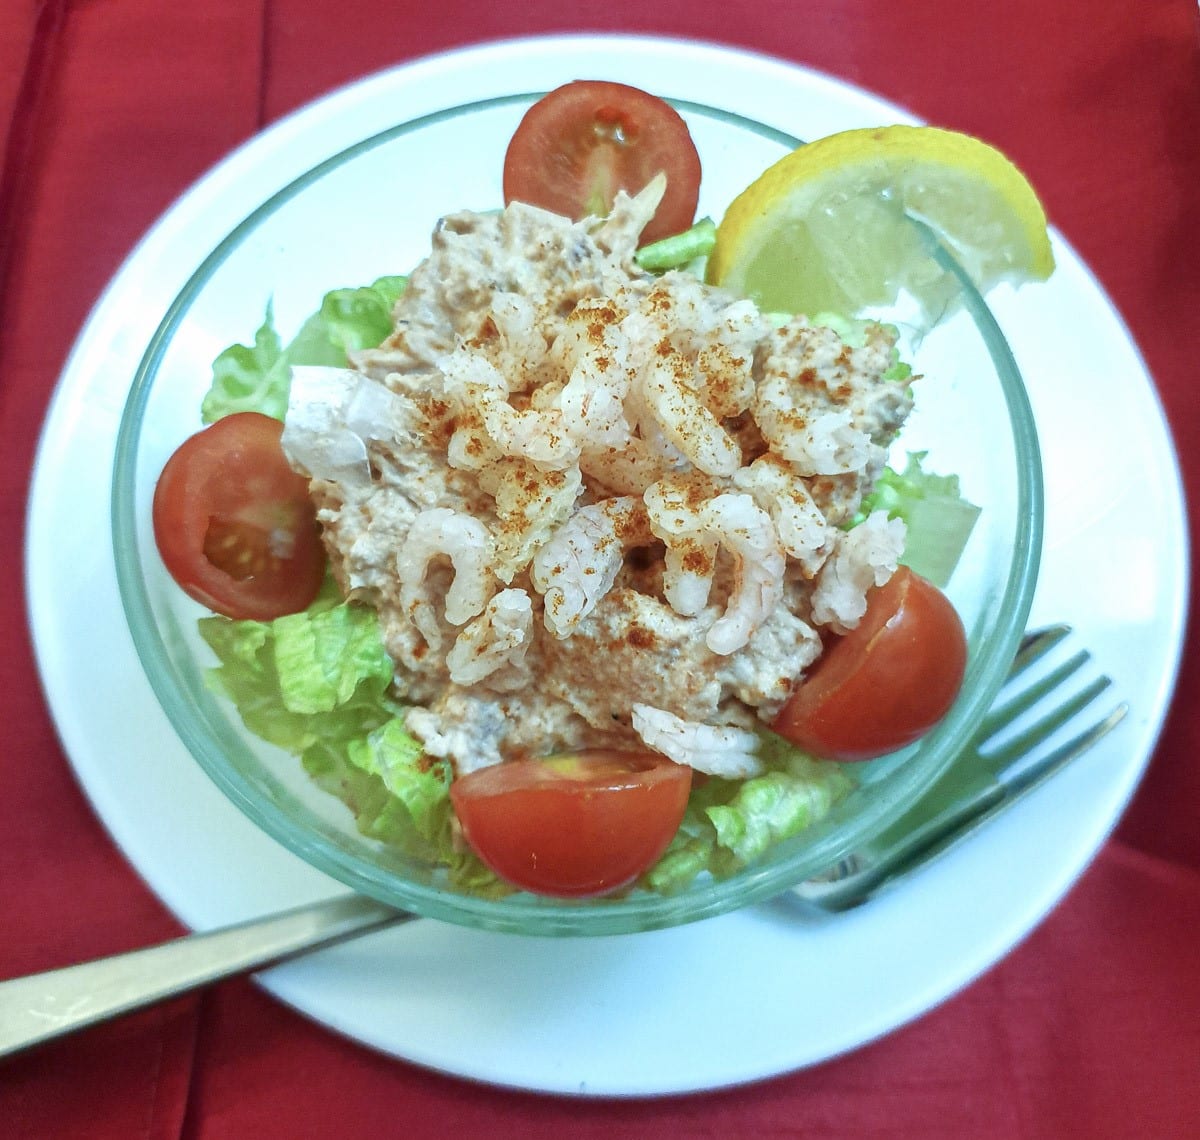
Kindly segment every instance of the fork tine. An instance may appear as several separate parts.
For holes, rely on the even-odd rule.
[[[1040,758],[1006,781],[1010,794],[1009,799],[1014,799],[1033,789],[1087,750],[1119,724],[1128,712],[1128,704],[1123,702],[1118,705],[1103,719]],[[1096,690],[1092,698],[1108,686],[1109,681],[1107,677],[1099,679],[1105,683],[1093,686]]]
[[[845,912],[866,902],[879,890],[928,864],[1082,755],[1119,724],[1129,709],[1123,701],[1101,720],[1037,760],[1014,777],[986,785],[926,821],[882,856],[874,859],[856,854],[847,857],[829,874],[798,885],[793,891],[797,896],[831,913]]]
[[[1013,679],[1043,656],[1070,634],[1072,627],[1064,623],[1060,623],[1025,632],[1022,637],[1008,674],[1008,680]]]
[[[996,761],[1006,764],[1020,758],[1089,705],[1112,684],[1108,676],[1100,676],[1056,706],[1033,723],[996,748],[987,752],[987,757],[994,765]]]
[[[1002,700],[992,707],[982,720],[974,738],[975,747],[987,741],[1054,690],[1091,660],[1091,654],[1084,648],[1048,672],[1045,676],[1030,684],[1012,696]]]

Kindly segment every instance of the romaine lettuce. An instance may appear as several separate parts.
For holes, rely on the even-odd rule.
[[[924,470],[925,452],[911,452],[903,471],[885,468],[872,491],[863,501],[856,522],[866,517],[872,511],[882,509],[892,518],[900,518],[905,522],[907,530],[904,554],[901,561],[939,587],[947,584],[971,534],[981,508],[962,498],[958,476],[938,475]]]
[[[699,875],[706,872],[717,878],[725,878],[762,857],[768,849],[818,823],[854,786],[843,765],[811,758],[778,736],[763,729],[759,754],[768,771],[744,781],[711,778],[695,784],[679,831],[660,860],[642,878],[643,887],[668,895],[686,888]]]
[[[420,744],[404,728],[404,708],[392,698],[393,665],[384,647],[374,609],[340,601],[331,582],[308,610],[267,622],[237,621],[217,616],[200,619],[200,632],[220,662],[209,674],[210,684],[233,702],[248,730],[300,758],[311,779],[349,806],[360,832],[410,856],[448,867],[452,883],[492,896],[508,891],[475,857],[455,844],[449,789],[451,774],[447,764],[424,757]]]
[[[311,315],[285,350],[274,327],[273,305],[269,302],[263,322],[255,334],[253,347],[234,343],[214,359],[212,385],[202,400],[202,422],[209,423],[235,412],[254,411],[282,420],[287,410],[291,365],[346,366],[348,352],[378,346],[392,331],[391,310],[406,286],[407,277],[384,276],[365,287],[333,290],[325,295],[318,313]]]

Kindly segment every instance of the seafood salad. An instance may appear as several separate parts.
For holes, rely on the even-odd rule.
[[[913,404],[911,369],[898,358],[896,329],[870,320],[770,313],[698,272],[717,239],[711,221],[693,222],[700,166],[684,121],[660,99],[614,83],[570,83],[532,106],[508,148],[503,210],[449,213],[435,225],[430,253],[409,275],[330,292],[288,345],[276,334],[270,309],[251,346],[234,344],[216,359],[199,430],[171,455],[154,490],[154,535],[163,564],[183,591],[213,611],[199,626],[218,663],[209,677],[254,734],[297,755],[309,776],[348,807],[359,830],[451,889],[490,897],[520,889],[560,899],[590,898],[639,889],[674,894],[702,875],[729,876],[820,820],[854,784],[851,763],[903,749],[929,730],[953,704],[964,674],[967,642],[960,619],[938,586],[913,569],[904,503],[922,500],[951,567],[974,519],[953,478],[886,464]],[[589,158],[572,177],[545,161],[546,115],[555,137],[575,130],[622,174],[597,210]],[[654,140],[649,157],[592,128],[623,107],[630,137]]]
[[[903,549],[904,523],[879,511],[847,531],[912,403],[908,383],[883,378],[891,364],[892,334],[876,324],[858,349],[800,317],[777,328],[753,306],[678,270],[657,277],[636,267],[634,252],[661,188],[653,185],[633,199],[622,194],[607,219],[576,222],[517,202],[498,214],[455,214],[439,224],[431,256],[413,274],[395,309],[395,330],[380,347],[354,354],[352,370],[296,369],[282,443],[294,467],[308,475],[333,573],[344,594],[376,610],[408,710],[405,723],[426,754],[450,760],[459,775],[508,759],[608,747],[647,747],[712,776],[745,777],[761,772],[758,729],[772,721],[821,649],[821,628],[842,632],[863,616],[867,588],[888,580]]]

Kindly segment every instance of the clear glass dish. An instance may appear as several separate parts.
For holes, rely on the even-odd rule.
[[[854,768],[858,786],[821,823],[778,847],[763,861],[721,881],[701,881],[671,898],[638,891],[624,897],[569,903],[520,894],[493,901],[454,892],[431,867],[416,864],[360,834],[347,808],[312,785],[296,759],[248,734],[232,707],[208,689],[204,673],[214,662],[195,625],[205,611],[176,588],[158,558],[151,527],[151,498],[161,467],[178,444],[201,426],[199,409],[216,354],[236,340],[249,344],[269,302],[285,343],[331,288],[364,284],[381,275],[406,273],[426,254],[435,220],[452,209],[493,209],[501,203],[500,175],[505,144],[534,92],[468,104],[396,125],[334,154],[261,204],[219,243],[173,300],[140,362],[122,417],[113,476],[113,538],[120,589],[135,647],[155,693],[185,746],[211,778],[254,823],[309,863],[358,891],[425,916],[486,929],[541,935],[591,935],[649,930],[705,918],[770,897],[827,868],[897,818],[937,779],[968,741],[1003,681],[1029,612],[1039,562],[1043,516],[1040,461],[1033,419],[1016,363],[985,302],[965,280],[955,277],[961,305],[933,330],[914,330],[899,314],[904,354],[920,375],[916,408],[894,452],[893,463],[903,466],[905,451],[926,451],[928,470],[959,475],[964,495],[983,509],[948,591],[969,633],[969,663],[963,690],[947,718],[917,746]],[[726,203],[757,173],[802,140],[712,106],[680,103],[706,166],[699,213],[719,218]]]

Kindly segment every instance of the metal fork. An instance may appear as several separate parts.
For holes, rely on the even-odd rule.
[[[1040,747],[1089,706],[1112,684],[1107,676],[1100,675],[1056,703],[1030,725],[1013,729],[1022,716],[1073,680],[1091,658],[1084,648],[1022,688],[1017,684],[1023,674],[1070,635],[1070,626],[1059,624],[1028,632],[1023,638],[997,702],[985,717],[968,747],[950,769],[918,803],[868,845],[848,855],[828,871],[793,888],[795,896],[828,912],[841,912],[863,904],[880,891],[925,866],[1067,766],[1115,728],[1129,710],[1124,702],[1072,737],[1043,751]]]
[[[241,973],[256,971],[298,955],[416,917],[361,896],[340,896],[296,910],[94,961],[0,983],[0,1058],[117,1016]],[[1018,770],[1015,765],[1095,699],[1110,683],[1099,677],[1026,730],[996,744],[1007,726],[1080,670],[1090,655],[1082,651],[1013,697],[1005,697],[987,716],[973,746],[928,796],[869,847],[846,858],[830,872],[795,889],[795,893],[829,911],[843,910],[862,902],[880,888],[924,864],[1065,765],[1107,733],[1127,711],[1123,704],[1091,728]],[[1055,626],[1026,635],[1010,672],[1010,682],[1067,636],[1068,626]]]

